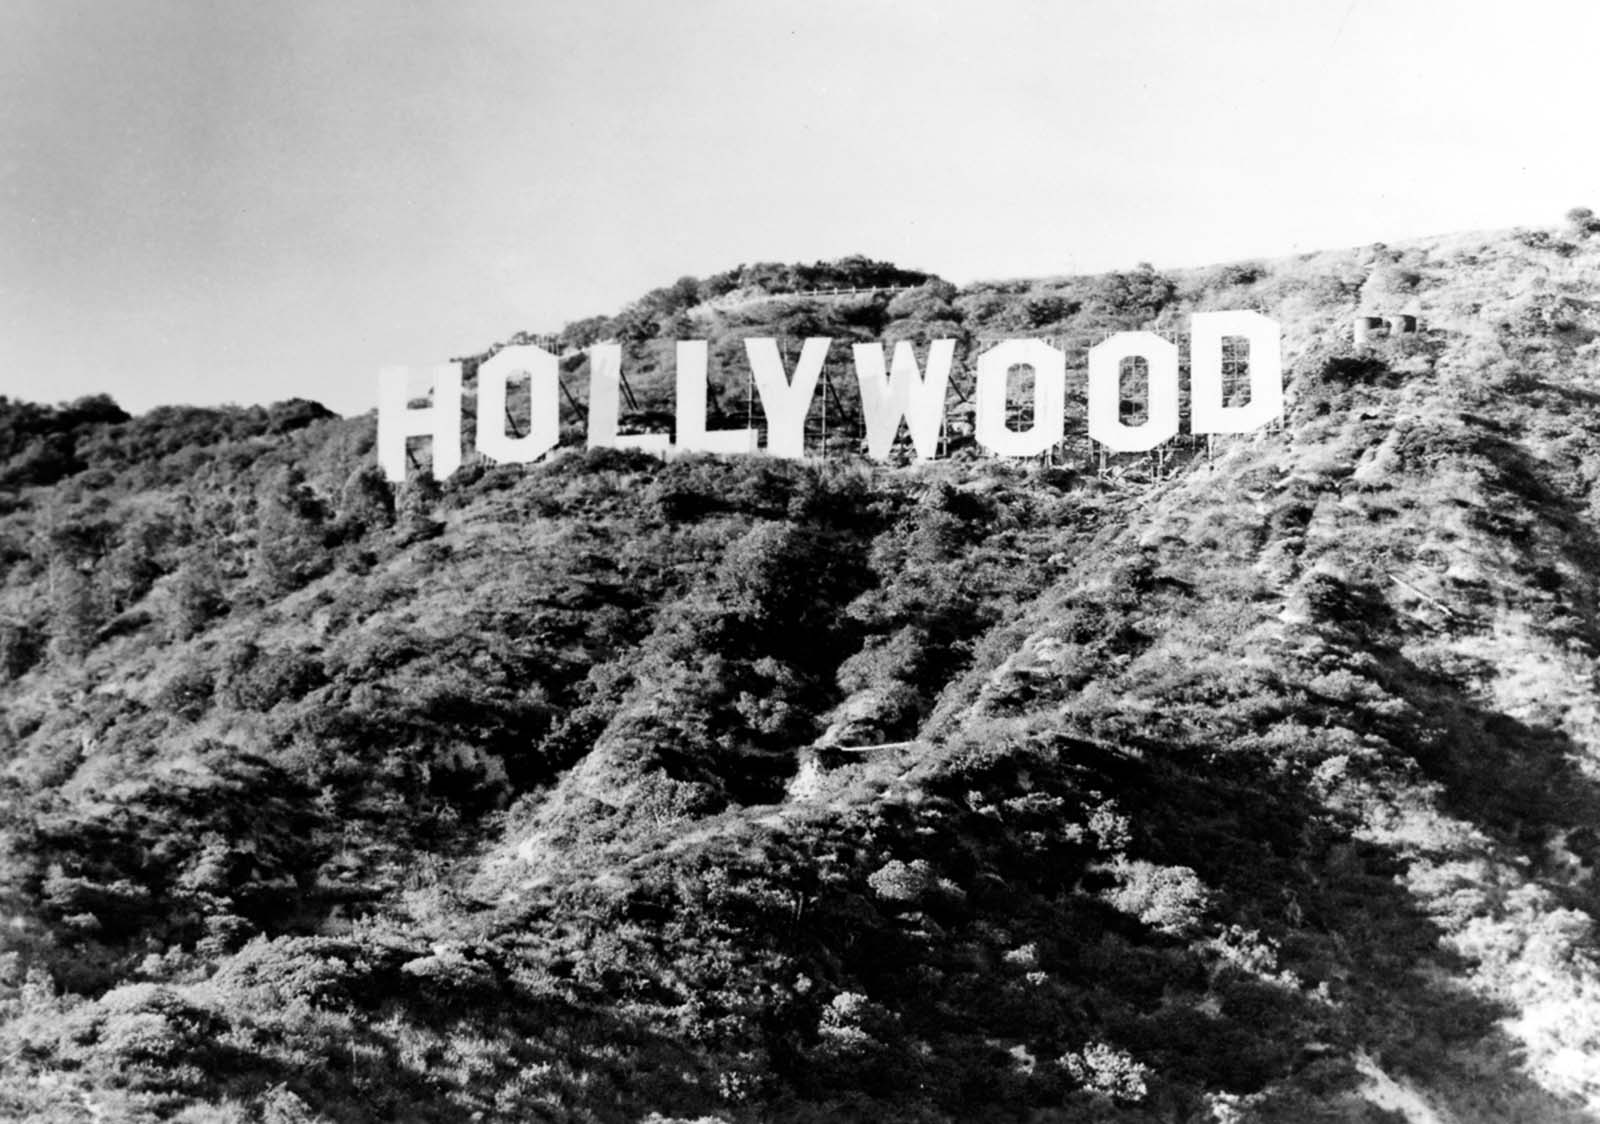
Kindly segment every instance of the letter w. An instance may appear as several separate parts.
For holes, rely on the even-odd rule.
[[[937,444],[944,418],[946,395],[955,346],[954,339],[941,339],[930,342],[927,375],[920,373],[912,343],[903,340],[895,345],[892,374],[886,374],[883,344],[857,344],[852,346],[867,434],[868,455],[875,460],[887,461],[903,418],[919,459],[928,460],[937,456]]]

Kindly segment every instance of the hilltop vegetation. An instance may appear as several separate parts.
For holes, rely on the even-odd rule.
[[[828,460],[676,459],[568,447],[528,469],[471,463],[441,488],[420,474],[394,489],[375,471],[372,418],[338,419],[311,403],[128,416],[107,398],[53,407],[0,403],[0,1119],[213,1121],[1580,1121],[1600,1118],[1599,834],[1600,472],[1600,239],[1581,215],[1560,231],[1426,241],[1166,275],[1155,270],[963,288],[879,263],[749,268],[655,292],[618,316],[568,326],[563,344],[623,340],[641,428],[670,406],[671,338],[710,338],[721,383],[712,407],[743,423],[738,340],[833,335],[837,399]],[[958,338],[963,360],[993,335],[1049,333],[1065,343],[1217,308],[1258,308],[1284,323],[1290,406],[1285,426],[1155,465],[1128,457],[1099,474],[1079,436],[1050,464],[993,461],[953,438],[950,460],[886,469],[853,454],[847,341]],[[1419,310],[1423,331],[1353,353],[1347,323],[1358,307]],[[793,289],[910,285],[905,292],[817,300]],[[563,360],[580,397],[584,359]]]

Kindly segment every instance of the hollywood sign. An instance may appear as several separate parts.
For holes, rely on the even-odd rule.
[[[1282,415],[1281,327],[1253,310],[1195,313],[1190,322],[1190,433],[1233,434],[1254,431]],[[1150,331],[1119,332],[1088,350],[1087,423],[1089,437],[1112,452],[1145,452],[1179,434],[1179,351],[1176,344]],[[1067,355],[1039,338],[1002,340],[977,358],[974,395],[974,439],[997,457],[1030,457],[1046,452],[1064,437]],[[919,459],[934,459],[944,421],[955,340],[932,340],[923,370],[910,343],[899,342],[888,364],[882,343],[852,345],[869,458],[887,460],[903,423]],[[523,464],[538,460],[558,444],[561,387],[558,357],[536,345],[506,346],[477,368],[477,452],[501,464]],[[640,449],[658,452],[751,453],[759,452],[757,428],[707,429],[707,342],[682,340],[676,344],[676,413],[674,434],[620,434],[618,428],[622,353],[616,343],[591,346],[587,446]],[[444,481],[461,465],[462,372],[455,365],[434,369],[431,405],[411,406],[410,369],[392,367],[380,373],[378,461],[391,481],[406,479],[408,438],[431,437],[433,476]],[[751,337],[743,342],[766,422],[766,454],[789,458],[804,456],[805,423],[832,340],[808,338],[792,371],[787,373],[776,339]],[[1140,425],[1128,425],[1121,417],[1121,375],[1127,359],[1143,359],[1147,372],[1147,417]],[[1024,431],[1009,428],[1006,409],[1010,371],[1022,365],[1033,370],[1032,424]],[[1224,401],[1224,340],[1242,340],[1248,347],[1248,396],[1242,405]],[[506,432],[508,384],[519,373],[528,379],[530,418],[520,435]]]

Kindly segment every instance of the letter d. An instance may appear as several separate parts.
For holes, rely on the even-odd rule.
[[[1280,325],[1274,320],[1251,310],[1196,313],[1191,317],[1191,433],[1248,433],[1282,416],[1284,406]],[[1242,337],[1248,342],[1249,402],[1240,406],[1226,406],[1224,398],[1222,345],[1225,337]]]

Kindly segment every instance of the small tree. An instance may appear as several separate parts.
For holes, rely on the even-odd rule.
[[[104,569],[103,584],[110,609],[120,611],[143,597],[163,571],[161,554],[171,543],[177,531],[172,519],[162,512],[135,518],[119,535],[117,544],[107,557]]]
[[[338,513],[340,522],[360,533],[392,526],[395,520],[395,496],[392,488],[376,465],[364,465],[351,473],[340,492]]]
[[[306,484],[303,474],[295,465],[278,471],[260,495],[257,508],[256,549],[252,565],[253,575],[267,596],[283,596],[328,570],[329,562],[322,531],[326,513],[322,504]]]
[[[429,474],[415,474],[399,488],[396,505],[396,529],[403,543],[424,540],[438,535],[443,529],[443,524],[434,518],[432,512],[442,498],[442,489]]]
[[[209,550],[202,549],[185,561],[174,576],[172,585],[168,621],[169,632],[176,640],[188,639],[203,630],[210,621],[221,614],[227,606],[217,568]]]
[[[37,662],[44,647],[44,641],[38,630],[27,622],[0,618],[0,681],[18,678]]]
[[[92,648],[94,634],[99,622],[91,582],[76,566],[58,561],[51,568],[49,578],[49,631],[51,652],[59,659],[70,660],[81,659]]]

